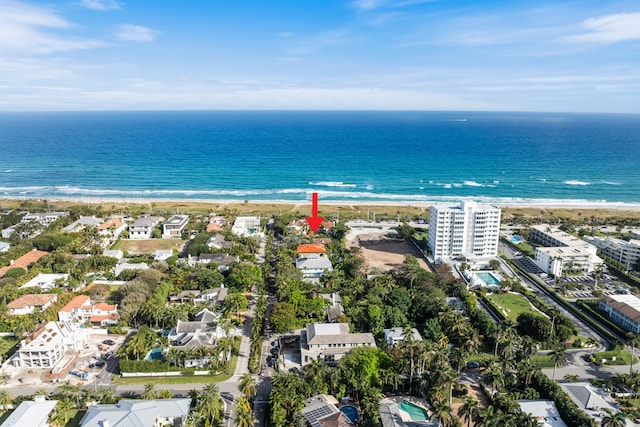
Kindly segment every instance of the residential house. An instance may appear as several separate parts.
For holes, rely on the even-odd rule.
[[[216,249],[226,249],[233,248],[234,242],[227,241],[222,234],[214,234],[207,240],[206,244],[211,248]]]
[[[163,225],[162,238],[181,238],[183,230],[187,225],[189,221],[189,215],[172,215]]]
[[[384,340],[390,345],[395,347],[405,341],[405,328],[399,327],[396,327],[388,329],[384,329]],[[416,328],[412,328],[411,333],[412,341],[416,342],[418,341],[422,341],[422,338],[419,332]]]
[[[89,296],[85,295],[79,295],[75,297],[59,310],[58,317],[61,322],[76,323],[84,323],[89,322],[93,324],[102,326],[117,323],[117,305],[102,303],[92,304]]]
[[[22,217],[21,222],[23,223],[36,222],[46,227],[58,219],[62,217],[68,216],[68,212],[46,212],[44,213],[28,213]]]
[[[152,233],[155,226],[164,220],[164,217],[150,216],[142,216],[129,226],[129,239],[148,239],[152,238]]]
[[[98,404],[90,406],[80,421],[80,427],[149,427],[172,426],[182,426],[191,408],[191,398],[176,398],[174,399],[140,400],[121,399],[117,404]]]
[[[42,311],[46,309],[57,301],[58,295],[56,294],[26,294],[10,302],[7,306],[10,315],[22,315],[34,313],[35,309]]]
[[[8,252],[8,251],[10,248],[10,243],[2,242],[0,242],[0,253],[4,252]]]
[[[231,229],[232,233],[240,237],[261,237],[260,228],[260,216],[240,216],[236,218],[236,219]]]
[[[222,216],[212,216],[209,220],[206,230],[207,233],[219,232],[223,230],[226,224],[226,218]]]
[[[567,427],[565,423],[562,419],[554,402],[550,400],[518,400],[517,402],[519,405],[522,413],[529,414],[535,419],[540,427]]]
[[[120,275],[123,271],[128,270],[145,270],[149,268],[147,264],[143,262],[139,263],[134,263],[122,262],[117,265],[114,269],[114,273],[116,277]]]
[[[221,305],[224,301],[228,293],[228,289],[221,285],[223,287],[210,289],[203,291],[197,290],[185,290],[176,295],[170,296],[170,301],[183,303],[188,302],[193,302],[194,305],[198,304],[213,305]]]
[[[34,249],[15,260],[10,263],[10,265],[2,268],[0,268],[0,278],[4,276],[8,270],[15,268],[21,268],[27,270],[31,263],[35,263],[42,257],[49,254],[49,252],[41,251]]]
[[[108,249],[103,251],[103,255],[105,256],[109,256],[118,259],[116,260],[121,260],[124,256],[124,254],[122,250],[110,250]]]
[[[559,383],[560,386],[577,406],[581,410],[594,419],[596,425],[601,425],[602,418],[606,415],[606,409],[615,415],[619,410],[619,406],[606,390],[602,388],[594,386],[586,382],[577,382],[573,383]],[[624,424],[630,427],[636,425],[632,420],[626,419]]]
[[[33,287],[38,287],[44,291],[49,291],[55,287],[56,287],[57,283],[64,283],[68,280],[69,274],[41,273],[20,287],[20,289],[28,288]]]
[[[49,419],[54,413],[58,400],[47,400],[41,395],[34,397],[34,400],[30,400],[22,401],[18,406],[5,420],[0,427],[49,427]]]
[[[307,327],[301,331],[300,346],[301,344],[301,360],[303,365],[307,364],[316,359],[320,359],[326,362],[331,363],[339,360],[353,348],[364,346],[371,347],[376,347],[375,340],[371,333],[349,333],[349,328],[347,323],[313,323],[307,325]]]
[[[610,319],[627,330],[636,334],[640,333],[640,299],[634,295],[630,294],[615,294],[611,295],[604,295],[599,304],[599,308],[607,313]]]
[[[117,218],[107,218],[103,223],[98,226],[98,232],[100,236],[107,237],[114,239],[114,240],[118,238],[122,232],[126,230],[127,226],[124,222]]]
[[[303,235],[308,229],[309,228],[307,223],[306,220],[302,219],[294,219],[288,224],[287,225],[287,229],[293,233],[297,235]]]
[[[169,258],[173,256],[174,254],[172,249],[157,249],[152,255],[154,260],[157,261],[165,261]]]
[[[41,368],[52,369],[68,353],[76,353],[86,345],[87,340],[86,333],[78,329],[77,324],[62,322],[49,322],[40,326],[37,330],[21,341],[20,347],[9,360],[8,363],[15,367],[22,368]]]
[[[320,278],[326,275],[334,269],[328,257],[318,257],[316,258],[300,258],[296,259],[296,268],[302,271],[303,280],[310,282],[318,282]]]
[[[338,409],[339,402],[333,396],[320,394],[307,399],[301,412],[309,426],[314,427],[351,427],[355,425],[345,414]]]
[[[318,258],[326,256],[326,249],[324,245],[325,244],[314,243],[310,244],[301,244],[297,246],[297,252],[299,258]]]
[[[320,294],[321,297],[328,301],[327,308],[327,322],[332,323],[337,322],[341,316],[345,314],[344,309],[342,305],[342,300],[340,295],[337,291],[329,294]]]
[[[240,261],[240,258],[237,256],[221,253],[214,254],[201,254],[197,257],[193,257],[189,256],[187,262],[189,266],[204,265],[214,263],[218,265],[218,270],[223,271],[228,271],[231,265]]]
[[[82,216],[77,220],[66,226],[61,230],[64,232],[78,232],[86,228],[98,228],[105,220],[101,218],[97,218],[94,216]]]
[[[1,230],[0,236],[4,239],[8,239],[11,238],[16,231],[16,226],[11,226]]]
[[[213,348],[219,339],[226,336],[226,332],[219,324],[219,315],[207,309],[204,309],[196,315],[193,321],[182,321],[178,320],[177,326],[170,331],[167,337],[169,341],[170,347],[182,351],[191,350],[202,347],[206,347]],[[203,367],[207,365],[209,361],[207,356],[203,358],[185,361],[185,367]]]

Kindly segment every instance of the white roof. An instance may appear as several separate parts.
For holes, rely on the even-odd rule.
[[[57,400],[45,400],[43,401],[24,401],[14,410],[0,427],[30,427],[42,425],[44,421],[46,421],[48,416],[57,404]]]
[[[529,413],[538,421],[540,426],[545,427],[566,427],[565,423],[562,419],[553,401],[545,400],[517,400],[523,413]]]
[[[47,352],[57,347],[60,341],[64,341],[64,338],[73,334],[75,329],[69,323],[63,322],[55,322],[52,321],[48,322],[30,336],[31,340],[27,342],[26,338],[23,343],[19,351],[38,351]]]
[[[111,405],[98,404],[90,407],[79,424],[83,427],[102,427],[105,420],[109,420],[109,427],[146,427],[153,426],[157,417],[164,418],[170,418],[185,417],[189,414],[191,398],[181,398],[177,399],[139,400],[132,400],[122,399],[119,403]]]
[[[62,279],[67,280],[70,274],[50,274],[40,273],[34,278],[29,281],[19,288],[24,288],[40,286],[41,287],[50,285],[54,284],[56,280]]]

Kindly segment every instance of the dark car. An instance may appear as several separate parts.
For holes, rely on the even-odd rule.
[[[89,368],[93,369],[96,368],[101,368],[105,366],[106,364],[107,363],[103,360],[99,360],[94,363],[89,364]]]
[[[480,366],[480,364],[481,363],[473,361],[475,362],[468,362],[467,364],[467,368],[472,369],[478,369]]]
[[[112,340],[108,339],[102,342],[103,344],[111,346],[116,344],[116,342]]]
[[[279,350],[279,348],[277,347],[272,347],[270,351],[270,353],[274,355],[278,354]]]

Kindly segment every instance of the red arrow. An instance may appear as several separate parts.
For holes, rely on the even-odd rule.
[[[306,217],[307,222],[311,228],[314,234],[316,233],[321,224],[325,217],[318,217],[318,195],[315,191],[312,195],[312,217]]]

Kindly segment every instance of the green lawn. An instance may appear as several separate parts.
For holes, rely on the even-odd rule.
[[[530,360],[536,367],[541,368],[553,368],[554,366],[553,360],[551,355],[535,355],[530,357]]]
[[[504,293],[506,294],[488,294],[485,296],[495,304],[506,310],[506,313],[509,318],[515,321],[520,313],[525,312],[539,313],[532,309],[529,302],[520,294]]]
[[[594,353],[592,360],[595,364],[601,364],[602,360],[607,359],[605,364],[612,365],[629,365],[631,358],[631,353],[620,346],[616,346],[613,350],[599,353]],[[617,358],[614,362],[613,357]]]
[[[19,341],[16,337],[0,337],[0,353],[2,360],[6,360],[17,350],[16,346]]]
[[[113,380],[115,384],[119,385],[152,384],[178,384],[201,383],[205,384],[212,383],[224,382],[232,376],[226,372],[216,375],[181,376],[173,377],[126,377],[114,376]],[[236,367],[238,360],[238,356],[240,344],[240,339],[236,339],[236,343],[234,347],[231,363],[231,373],[235,372]]]
[[[121,239],[116,242],[110,249],[118,249],[136,255],[147,254],[151,254],[158,249],[177,249],[179,252],[186,242],[180,239],[157,239],[135,240]]]

